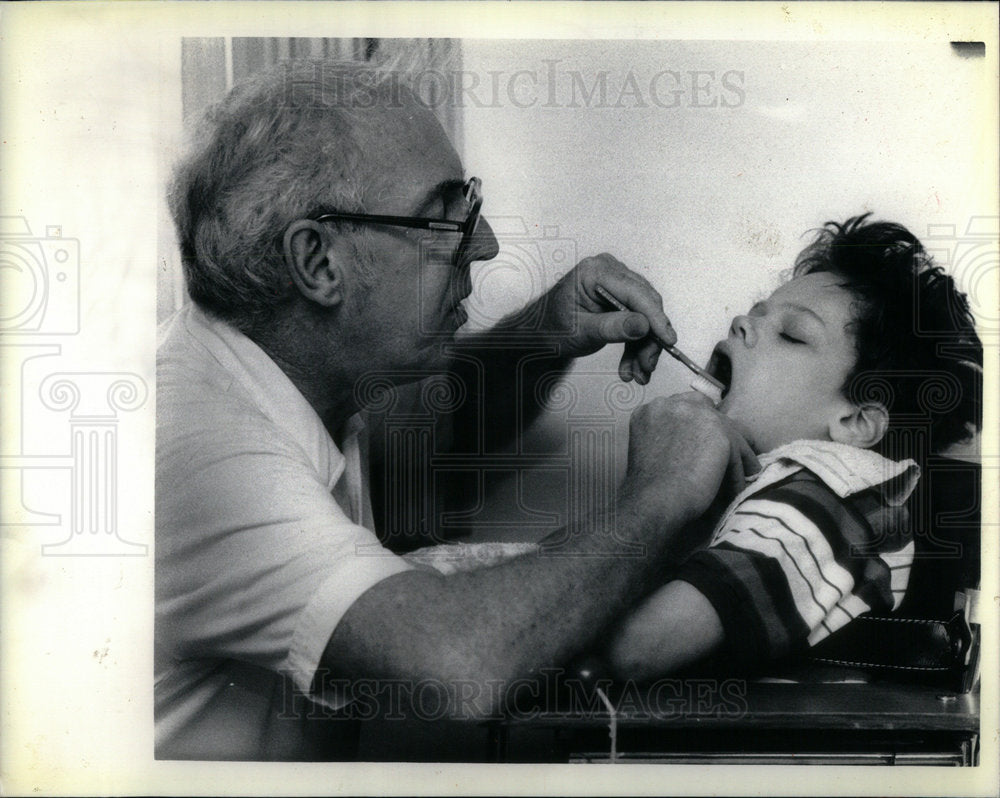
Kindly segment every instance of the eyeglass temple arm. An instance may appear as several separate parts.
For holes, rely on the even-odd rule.
[[[384,215],[341,213],[327,213],[317,217],[317,221],[338,220],[375,223],[421,229],[433,229],[456,232],[462,232],[464,224],[454,222]]]

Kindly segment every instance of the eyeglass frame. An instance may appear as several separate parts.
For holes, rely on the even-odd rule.
[[[462,222],[458,222],[420,217],[340,212],[325,213],[315,218],[316,222],[337,221],[378,224],[436,231],[461,232],[462,238],[456,251],[456,258],[460,258],[478,226],[483,199],[480,178],[472,177],[463,185],[463,194],[466,200],[471,205],[467,218]]]

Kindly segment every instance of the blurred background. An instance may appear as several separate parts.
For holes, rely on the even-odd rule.
[[[483,179],[484,211],[501,241],[499,258],[475,267],[468,330],[488,326],[541,293],[582,257],[606,250],[643,275],[660,291],[683,350],[703,362],[733,318],[776,287],[815,227],[869,211],[908,226],[960,281],[984,329],[997,329],[996,297],[977,294],[984,269],[996,269],[996,216],[988,216],[992,176],[982,173],[983,127],[979,119],[989,78],[976,45],[940,43],[406,39],[281,39],[219,38],[184,40],[176,64],[180,77],[178,96],[164,103],[165,154],[177,153],[185,123],[245,75],[292,57],[358,62],[408,72],[426,105],[436,111],[471,174]],[[578,362],[547,413],[503,468],[481,469],[467,511],[453,526],[479,539],[533,539],[565,522],[572,509],[609,495],[625,459],[628,415],[635,406],[653,397],[688,389],[689,375],[678,363],[664,357],[649,386],[620,386],[616,374],[621,348],[614,346]],[[161,205],[157,309],[160,321],[186,300],[169,215]]]

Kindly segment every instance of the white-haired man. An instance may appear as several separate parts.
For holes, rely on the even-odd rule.
[[[397,83],[354,80],[348,71],[292,65],[236,89],[209,114],[201,139],[176,173],[171,199],[192,302],[163,331],[158,353],[156,644],[156,753],[159,758],[330,759],[351,757],[357,729],[342,718],[360,680],[457,686],[451,713],[482,717],[503,703],[503,684],[565,660],[586,646],[596,631],[656,585],[663,569],[700,543],[681,534],[686,522],[701,514],[722,486],[740,479],[741,441],[709,404],[690,397],[652,402],[632,415],[628,468],[617,497],[614,521],[599,514],[568,536],[581,557],[522,556],[491,568],[446,577],[415,568],[379,545],[369,505],[365,438],[355,386],[368,373],[396,374],[398,383],[459,368],[461,343],[443,346],[466,319],[460,302],[470,293],[470,264],[496,256],[498,242],[480,213],[480,181],[466,178],[458,157],[435,118]],[[608,254],[585,259],[536,304],[547,331],[560,330],[557,355],[522,362],[520,390],[507,392],[504,402],[481,434],[509,437],[540,411],[537,380],[610,342],[627,342],[620,373],[645,384],[660,351],[649,334],[674,339],[657,292]],[[509,374],[519,354],[514,345],[476,350],[483,371]],[[606,312],[593,289],[598,280],[636,312]],[[501,341],[518,329],[520,315],[479,336]],[[622,540],[643,545],[646,557],[620,557]]]

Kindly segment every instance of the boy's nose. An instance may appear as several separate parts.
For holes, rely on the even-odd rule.
[[[742,315],[734,318],[730,330],[730,334],[735,336],[741,340],[746,346],[752,348],[756,343],[756,333],[753,322],[749,316]]]

